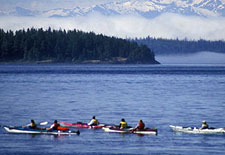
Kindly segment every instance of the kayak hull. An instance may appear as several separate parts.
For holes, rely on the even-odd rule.
[[[225,130],[224,128],[208,129],[201,129],[194,127],[188,127],[176,126],[170,125],[170,127],[173,131],[177,132],[181,132],[195,134],[225,134]]]
[[[133,133],[140,134],[148,134],[157,135],[157,129],[152,129],[146,128],[148,129],[140,130],[133,131]]]
[[[112,128],[114,127],[109,128],[105,127],[107,128],[104,127],[103,129],[105,132],[109,132],[122,133],[127,133],[142,134],[146,134],[157,135],[157,129],[151,129],[147,128],[143,130],[134,130],[134,128],[123,129],[117,128]]]
[[[125,129],[115,128],[111,127],[111,128],[104,127],[102,128],[105,132],[109,132],[120,133],[130,133],[130,130],[133,128]]]
[[[41,129],[43,130],[38,129],[22,128],[16,128],[4,127],[5,130],[10,133],[17,133],[32,134],[58,134],[56,135],[60,134],[65,135],[78,134],[79,136],[80,132],[78,131],[67,131],[53,130],[49,130]]]

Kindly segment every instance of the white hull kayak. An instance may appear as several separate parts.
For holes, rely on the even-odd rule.
[[[143,130],[139,131],[141,130],[134,131],[131,133],[140,134],[146,134],[157,135],[157,130],[155,129],[145,129],[147,130]]]
[[[170,125],[170,127],[173,131],[180,132],[188,133],[197,134],[221,134],[221,133],[225,134],[225,129],[223,128],[209,129],[211,128],[207,129],[202,129],[194,127],[188,127],[176,126]]]
[[[112,128],[104,128],[103,126],[103,130],[106,132],[110,132],[121,133],[128,133],[143,134],[150,134],[157,135],[157,129],[151,129],[137,130],[132,130],[135,128],[122,129],[116,128],[110,127]]]
[[[134,129],[132,128],[126,129],[112,128],[103,127],[102,129],[106,132],[110,132],[119,133],[130,133],[130,130]]]
[[[60,135],[58,134],[65,135],[78,134],[79,136],[80,132],[78,131],[66,131],[54,130],[50,131],[46,130],[33,129],[25,128],[16,128],[4,127],[5,130],[10,133],[19,133],[34,134],[55,134]]]

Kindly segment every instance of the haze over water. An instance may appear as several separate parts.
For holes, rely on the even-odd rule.
[[[163,64],[225,64],[225,54],[221,53],[217,53],[208,51],[201,51],[203,52],[199,52],[192,54],[174,55],[156,55],[156,60]]]

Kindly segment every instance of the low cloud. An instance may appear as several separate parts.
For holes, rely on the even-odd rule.
[[[225,17],[216,17],[208,18],[192,16],[185,16],[176,14],[166,13],[152,19],[148,19],[140,16],[105,16],[98,14],[94,14],[84,17],[58,18],[31,17],[12,17],[0,16],[0,28],[3,28],[5,30],[14,30],[32,28],[30,27],[38,28],[42,28],[47,29],[49,26],[55,29],[59,29],[59,28],[68,30],[77,29],[82,30],[87,32],[92,31],[99,34],[102,34],[124,38],[136,38],[145,37],[149,36],[159,38],[166,38],[173,39],[177,38],[182,39],[191,39],[221,40],[225,40]]]
[[[225,64],[225,54],[221,53],[217,53],[204,51],[203,52],[199,52],[194,54],[185,55],[181,55],[161,56],[156,56],[156,58],[160,63],[165,64]]]

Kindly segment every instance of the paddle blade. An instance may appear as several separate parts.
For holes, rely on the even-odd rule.
[[[40,125],[47,125],[48,124],[47,120],[46,122],[41,122]]]
[[[77,134],[78,135],[80,135],[80,131],[78,129]]]

